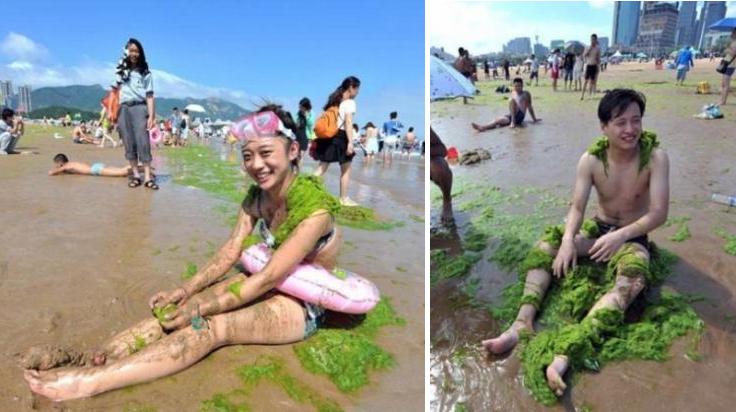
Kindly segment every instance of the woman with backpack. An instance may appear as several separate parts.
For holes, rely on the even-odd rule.
[[[142,163],[144,168],[144,186],[155,191],[159,189],[152,176],[150,164],[152,159],[150,143],[148,130],[155,128],[155,110],[153,92],[153,77],[148,66],[142,44],[137,40],[131,37],[126,44],[124,57],[120,60],[116,73],[117,77],[113,87],[119,89],[119,105],[118,126],[125,148],[125,157],[130,163],[133,173],[128,186],[132,189],[141,185],[141,179],[138,170],[138,162]]]
[[[353,75],[343,80],[340,86],[328,97],[328,101],[323,108],[325,112],[321,117],[329,113],[330,109],[337,107],[337,123],[338,127],[337,134],[330,138],[320,138],[316,139],[315,159],[320,162],[315,171],[315,176],[323,176],[330,164],[336,162],[340,164],[341,171],[339,200],[342,206],[358,206],[355,202],[347,196],[352,158],[354,157],[353,135],[354,131],[353,126],[354,116],[356,112],[356,105],[354,99],[359,92],[360,80]]]

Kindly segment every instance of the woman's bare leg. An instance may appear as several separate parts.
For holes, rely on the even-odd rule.
[[[135,354],[123,359],[103,366],[88,368],[65,368],[43,372],[26,370],[24,376],[32,391],[56,401],[86,397],[123,387],[153,380],[179,372],[196,363],[212,351],[222,346],[232,344],[284,344],[298,341],[303,338],[305,327],[305,316],[303,306],[293,299],[282,295],[278,295],[236,311],[214,316],[208,322],[209,329],[196,330],[190,326],[177,331]]]
[[[329,163],[320,161],[314,172],[314,175],[320,177],[318,176],[322,176],[325,173],[329,166]]]
[[[154,317],[150,317],[119,333],[101,345],[100,349],[94,353],[95,365],[103,365],[107,360],[111,361],[121,359],[131,354],[131,348],[135,348],[137,341],[144,339],[147,346],[166,335],[163,330],[158,320]],[[215,297],[228,292],[228,288],[234,283],[245,279],[245,275],[241,273],[235,276],[228,278],[201,292],[191,297],[187,302],[203,302],[211,300]]]
[[[348,200],[348,187],[350,179],[351,166],[351,162],[347,162],[340,165],[341,172],[340,181],[339,188],[340,186],[340,200]]]
[[[726,105],[727,100],[730,87],[730,83],[731,77],[724,74],[722,77],[721,93],[721,98],[720,105],[722,106]]]

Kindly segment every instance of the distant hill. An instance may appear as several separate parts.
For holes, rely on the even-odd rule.
[[[100,101],[108,92],[100,85],[83,86],[78,85],[59,87],[44,87],[32,91],[32,100],[33,106],[36,110],[54,106],[73,108],[84,111],[99,112],[100,108]],[[164,98],[156,97],[156,111],[158,116],[168,116],[175,107],[183,108],[189,104],[201,104],[208,112],[204,114],[195,114],[195,116],[206,116],[214,120],[218,118],[225,120],[233,120],[251,112],[234,103],[214,97],[205,99],[185,98]]]
[[[73,116],[79,113],[81,117],[81,120],[87,121],[99,119],[99,113],[81,110],[75,108],[60,106],[50,106],[45,108],[37,109],[26,114],[27,117],[35,119],[42,119],[44,116],[51,119],[57,119],[69,113]]]

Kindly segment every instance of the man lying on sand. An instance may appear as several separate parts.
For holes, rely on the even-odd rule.
[[[79,162],[70,162],[68,158],[65,154],[60,153],[55,156],[53,160],[56,166],[56,167],[47,173],[51,176],[63,174],[72,174],[96,176],[115,177],[128,177],[131,173],[131,166],[119,167],[107,167],[102,163],[95,163],[91,165]]]
[[[522,331],[533,332],[533,322],[552,280],[551,273],[557,278],[567,275],[576,265],[578,257],[585,257],[597,263],[615,260],[615,285],[590,308],[586,317],[593,319],[593,324],[598,326],[602,316],[591,316],[603,308],[618,314],[624,312],[649,281],[650,247],[647,234],[664,223],[667,219],[669,198],[669,161],[665,152],[657,147],[658,143],[655,133],[642,130],[642,118],[645,108],[645,97],[634,90],[616,89],[607,94],[599,103],[598,114],[604,137],[595,142],[579,160],[572,204],[563,233],[550,231],[531,251],[528,260],[536,254],[535,264],[527,265],[533,268],[527,272],[520,308],[516,320],[511,327],[497,338],[483,341],[482,346],[491,353],[498,354],[511,350],[518,342]],[[546,368],[547,385],[560,397],[567,386],[562,378],[570,362],[567,353],[558,353],[556,345],[554,359]],[[590,192],[594,186],[598,195],[598,210],[593,220],[584,224],[583,219]],[[574,345],[562,343],[559,347],[569,348]]]
[[[543,119],[536,117],[532,103],[532,97],[529,92],[523,90],[524,83],[522,79],[518,77],[513,80],[513,85],[514,89],[509,100],[509,114],[499,118],[485,126],[474,123],[470,124],[475,130],[480,132],[493,129],[500,126],[508,126],[513,129],[517,126],[521,125],[524,120],[527,110],[528,110],[535,124]]]
[[[74,143],[85,144],[99,144],[99,141],[87,134],[87,130],[86,125],[83,120],[79,125],[75,127],[72,137]]]

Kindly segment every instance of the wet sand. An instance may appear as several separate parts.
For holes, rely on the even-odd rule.
[[[609,364],[598,374],[583,373],[557,406],[549,409],[534,401],[523,386],[517,353],[493,359],[481,351],[480,340],[499,335],[502,331],[487,309],[470,304],[461,289],[474,280],[480,286],[474,298],[485,304],[498,303],[501,289],[516,279],[514,274],[506,273],[485,259],[493,253],[493,241],[468,276],[439,284],[431,290],[431,409],[451,412],[460,403],[471,411],[507,411],[578,410],[585,405],[596,411],[689,411],[729,411],[736,400],[736,371],[732,366],[736,355],[736,280],[733,276],[736,258],[723,252],[724,240],[713,231],[716,226],[736,235],[736,211],[708,201],[712,193],[736,194],[736,139],[736,95],[732,94],[723,110],[725,119],[707,121],[692,118],[705,104],[719,101],[718,95],[695,95],[696,82],[709,80],[712,92],[717,93],[721,78],[714,70],[718,61],[697,60],[683,87],[674,86],[675,70],[654,70],[654,63],[612,66],[600,75],[599,90],[626,85],[644,92],[648,100],[643,128],[656,131],[670,158],[671,207],[670,217],[688,216],[691,239],[678,243],[667,240],[675,231],[675,227],[660,228],[649,236],[660,245],[681,257],[663,287],[681,293],[704,295],[705,300],[693,304],[707,325],[699,351],[704,357],[699,363],[688,360],[683,354],[687,339],[677,340],[670,351],[672,358],[666,362],[630,361]],[[431,105],[431,125],[448,146],[455,146],[461,152],[479,147],[489,150],[494,158],[477,166],[453,166],[453,174],[461,179],[509,189],[519,186],[540,187],[569,200],[578,158],[601,132],[596,113],[601,96],[581,102],[579,92],[551,92],[551,79],[542,77],[539,87],[525,87],[532,92],[536,114],[544,121],[533,125],[528,114],[524,127],[515,131],[505,128],[479,133],[470,128],[470,122],[487,123],[507,113],[508,101],[492,91],[503,82],[480,82],[483,95],[464,106],[461,100],[437,102]],[[457,240],[431,239],[431,248],[461,249]],[[461,236],[474,213],[455,212]],[[437,226],[439,209],[433,206],[431,225]],[[559,208],[560,222],[567,210]],[[593,216],[590,204],[586,216]]]
[[[126,179],[76,176],[47,177],[53,155],[63,151],[73,160],[124,167],[123,148],[100,149],[91,145],[73,145],[69,138],[56,140],[51,137],[57,129],[40,130],[21,139],[18,148],[38,150],[40,155],[12,156],[0,159],[0,301],[5,309],[0,315],[0,410],[64,410],[87,411],[138,410],[149,406],[159,411],[194,411],[215,394],[243,386],[234,371],[264,354],[285,358],[289,373],[349,411],[423,410],[424,398],[424,346],[424,224],[409,217],[424,215],[424,166],[418,160],[395,162],[392,168],[382,169],[380,164],[365,169],[356,158],[351,197],[389,218],[406,221],[404,228],[374,232],[343,228],[339,264],[375,281],[383,295],[390,297],[397,313],[407,321],[405,326],[383,328],[376,342],[396,357],[395,367],[370,374],[371,383],[353,395],[344,395],[325,377],[312,375],[302,369],[290,346],[234,346],[220,349],[192,367],[171,377],[85,399],[56,404],[31,394],[22,377],[22,370],[12,355],[33,345],[46,343],[70,345],[86,350],[150,314],[146,302],[154,293],[177,286],[188,261],[203,266],[212,250],[222,244],[232,231],[216,208],[231,205],[201,190],[170,183],[166,176],[178,173],[168,167],[162,152],[154,152],[154,165],[163,177],[160,191],[153,192],[144,188],[128,189]],[[314,410],[289,398],[281,389],[266,381],[254,391],[248,402],[255,411],[290,410]],[[338,169],[333,166],[324,179],[332,192],[337,190]],[[315,166],[307,161],[305,170]],[[406,272],[396,271],[400,265]]]

